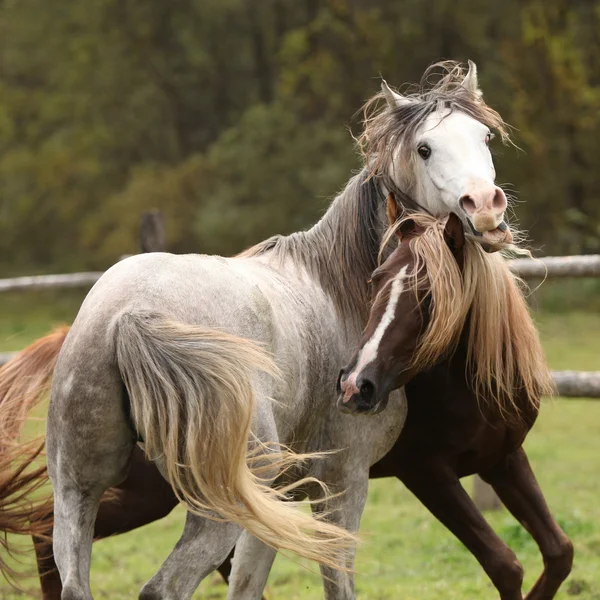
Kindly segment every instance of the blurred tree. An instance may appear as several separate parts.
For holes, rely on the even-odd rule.
[[[0,17],[0,267],[6,272],[105,267],[120,255],[134,249],[139,212],[156,205],[166,213],[168,244],[175,251],[203,250],[228,254],[271,234],[304,227],[313,222],[356,164],[346,124],[356,133],[361,123],[351,116],[378,87],[380,74],[393,84],[417,80],[427,65],[442,58],[477,60],[485,97],[516,128],[515,141],[525,152],[503,149],[497,158],[499,179],[520,193],[516,213],[545,252],[600,251],[600,180],[593,161],[600,153],[600,0],[507,0],[502,3],[474,0],[457,3],[445,0],[395,2],[391,0],[179,0],[96,0],[92,2],[29,0],[1,0]]]

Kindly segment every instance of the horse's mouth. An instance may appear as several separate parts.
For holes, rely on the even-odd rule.
[[[485,241],[494,244],[507,244],[512,242],[513,238],[512,233],[510,229],[504,220],[499,224],[499,226],[492,230],[484,232],[482,232],[482,236]]]
[[[387,397],[379,399],[378,401],[373,404],[364,403],[352,398],[349,402],[344,399],[343,395],[339,395],[337,403],[337,407],[340,412],[346,414],[351,414],[355,416],[372,416],[381,413],[386,408],[388,401]]]
[[[484,242],[496,246],[502,244],[510,244],[513,240],[512,233],[506,221],[502,220],[498,226],[492,230],[481,232],[476,230],[470,219],[467,220],[474,236],[479,238]]]

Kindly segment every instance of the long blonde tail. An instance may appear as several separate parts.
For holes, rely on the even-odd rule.
[[[338,568],[343,568],[343,553],[356,544],[355,536],[338,527],[304,513],[292,503],[284,502],[286,490],[273,489],[261,475],[266,470],[248,457],[248,446],[255,403],[253,382],[260,372],[272,374],[275,370],[272,360],[254,342],[219,331],[172,321],[154,313],[134,312],[119,316],[116,331],[117,361],[130,398],[132,419],[144,442],[146,452],[151,460],[162,460],[168,479],[179,499],[193,511],[204,516],[236,522],[271,547],[290,550],[299,555]],[[285,450],[267,456],[269,467],[278,472],[303,458]]]
[[[21,429],[30,412],[43,398],[54,369],[57,358],[68,331],[68,327],[61,327],[30,345],[0,369],[0,547],[4,552],[0,553],[0,573],[10,581],[18,575],[1,557],[19,553],[18,549],[10,543],[7,533],[30,535],[45,535],[51,527],[52,501],[51,492],[44,494],[32,494],[48,481],[46,465],[35,466],[44,446],[44,437],[24,442],[20,438]]]

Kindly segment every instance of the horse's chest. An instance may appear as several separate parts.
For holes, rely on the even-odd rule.
[[[396,458],[400,463],[410,460],[418,462],[420,456],[424,461],[433,456],[441,457],[455,468],[460,477],[479,472],[494,465],[504,456],[520,447],[527,433],[527,428],[516,423],[511,424],[504,421],[496,409],[480,406],[474,398],[460,400],[448,392],[432,400],[429,406],[419,397],[408,397],[408,415],[404,430],[391,454],[396,450]]]
[[[440,450],[457,454],[469,449],[484,434],[487,427],[476,404],[461,402],[447,391],[446,395],[431,398],[432,402],[428,405],[421,397],[412,397],[408,394],[408,415],[404,430],[398,442],[408,449],[428,449],[432,451]]]

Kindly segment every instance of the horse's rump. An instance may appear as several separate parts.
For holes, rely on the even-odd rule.
[[[280,449],[273,450],[272,446],[259,443],[259,449],[265,450],[263,462],[249,455],[248,446],[256,403],[255,382],[260,372],[277,377],[277,371],[271,357],[254,342],[222,331],[171,320],[159,314],[140,310],[131,310],[119,315],[115,324],[116,360],[129,394],[133,424],[143,439],[145,450],[150,460],[157,460],[179,499],[192,511],[202,516],[235,522],[272,547],[290,550],[304,557],[334,566],[342,565],[340,554],[355,544],[355,537],[344,530],[305,514],[288,501],[287,492],[299,486],[314,483],[314,479],[302,479],[281,489],[271,486],[271,477],[308,457]]]

